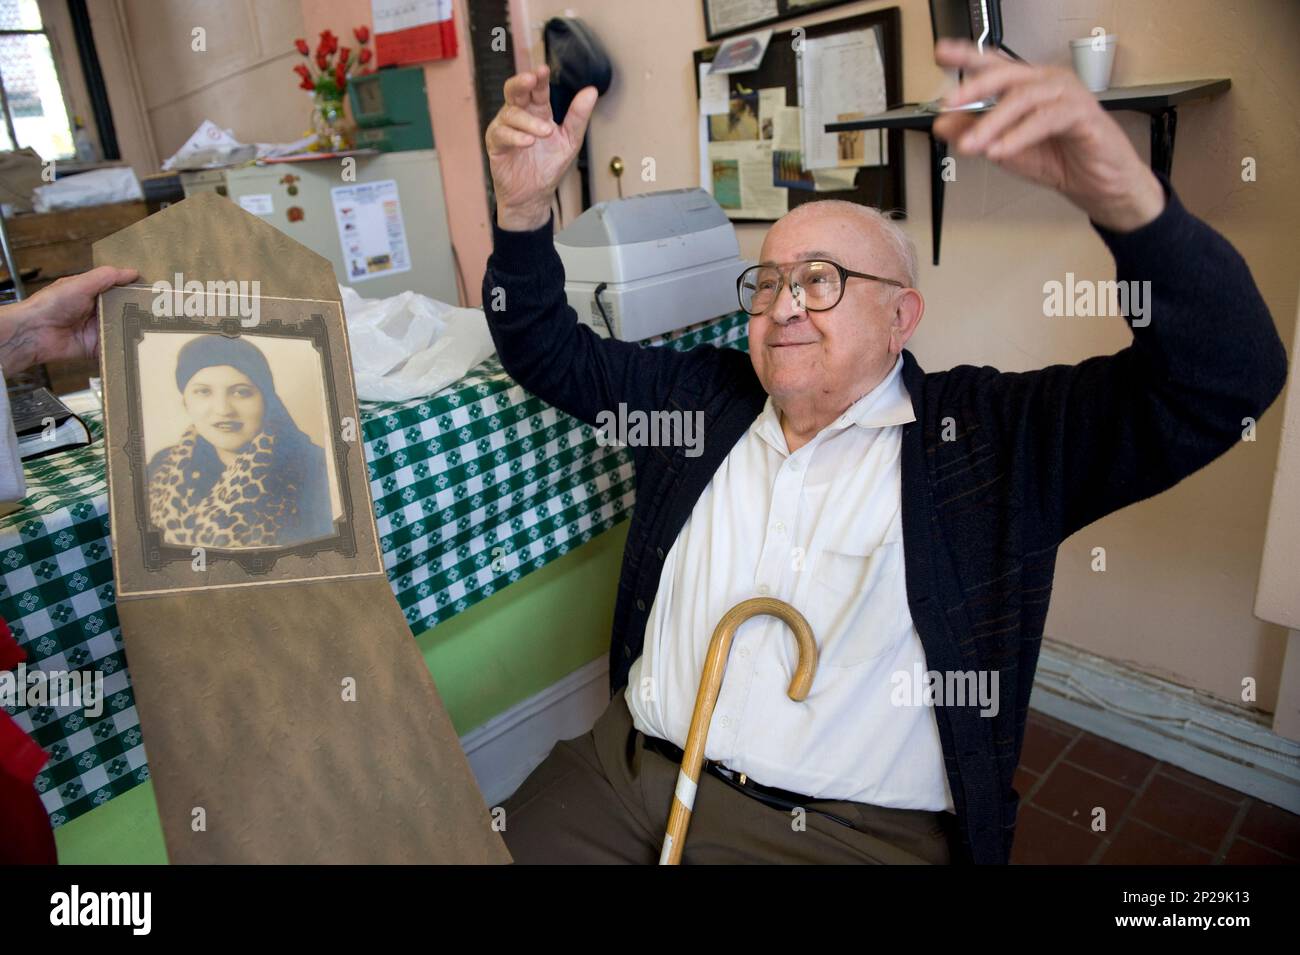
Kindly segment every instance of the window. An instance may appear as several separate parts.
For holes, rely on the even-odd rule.
[[[6,150],[31,146],[43,159],[70,158],[75,155],[74,137],[48,36],[42,22],[37,0],[0,0],[0,107],[3,111],[3,122],[0,126],[0,149]]]

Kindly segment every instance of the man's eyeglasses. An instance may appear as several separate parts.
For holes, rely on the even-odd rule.
[[[824,311],[835,307],[842,298],[847,278],[852,277],[872,280],[904,288],[904,283],[884,277],[852,271],[830,260],[815,259],[791,263],[786,271],[771,265],[754,266],[744,271],[737,279],[737,290],[740,306],[747,314],[756,315],[765,312],[776,300],[784,284],[788,281],[796,301],[809,311]]]

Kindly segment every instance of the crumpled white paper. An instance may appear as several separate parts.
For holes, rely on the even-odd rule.
[[[347,323],[358,397],[367,400],[397,401],[430,395],[455,382],[495,352],[483,310],[456,307],[409,290],[385,299],[364,299],[350,287],[339,285]]]
[[[196,130],[174,155],[163,162],[162,167],[164,171],[216,168],[274,156],[298,154],[307,149],[315,139],[314,135],[290,143],[276,144],[261,143],[251,144],[241,143],[230,129],[223,129],[210,120],[204,120]]]

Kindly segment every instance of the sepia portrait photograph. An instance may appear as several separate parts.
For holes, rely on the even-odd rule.
[[[342,310],[338,302],[253,295],[243,311],[221,308],[212,295],[197,295],[185,311],[145,286],[113,288],[101,297],[102,361],[111,524],[122,593],[142,593],[373,573],[382,569],[371,520],[368,482]]]
[[[142,426],[146,466],[148,519],[167,545],[224,549],[287,547],[332,536],[341,511],[337,478],[331,456],[321,363],[310,341],[243,334],[232,338],[220,333],[191,334],[145,332],[136,352],[141,369]]]

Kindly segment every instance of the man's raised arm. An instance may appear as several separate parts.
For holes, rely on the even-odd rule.
[[[940,46],[939,61],[974,73],[951,97],[954,104],[994,95],[1000,105],[980,119],[952,112],[935,121],[935,134],[956,142],[960,153],[986,155],[1015,173],[1060,190],[1086,213],[1116,259],[1116,281],[1140,295],[1145,308],[1139,316],[1130,293],[1127,316],[1135,341],[1119,353],[1023,373],[998,373],[991,368],[974,377],[974,399],[1001,430],[998,441],[1026,482],[1019,495],[1028,515],[1026,549],[1051,546],[1104,515],[1165,490],[1225,452],[1275,399],[1286,381],[1286,355],[1272,319],[1244,261],[1226,239],[1185,210],[1175,194],[1145,166],[1118,125],[1070,73],[982,56],[967,46]]]
[[[505,104],[487,129],[485,139],[498,207],[493,225],[494,250],[485,273],[482,296],[489,327],[504,369],[534,395],[594,426],[598,412],[625,404],[630,411],[664,408],[671,383],[693,359],[671,348],[643,348],[633,343],[601,338],[578,320],[564,296],[564,272],[552,239],[550,199],[580,147],[597,95],[594,86],[581,90],[573,100],[562,125],[554,124],[550,105],[547,67],[510,77],[505,86]]]

